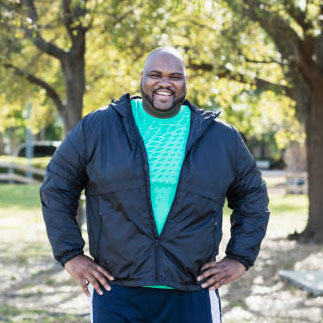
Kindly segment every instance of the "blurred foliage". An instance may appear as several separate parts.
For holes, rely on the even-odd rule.
[[[146,54],[157,46],[174,46],[182,52],[186,60],[189,74],[189,88],[188,97],[191,101],[204,108],[214,110],[223,109],[222,117],[234,125],[248,137],[252,136],[258,138],[269,132],[275,132],[280,147],[284,147],[290,139],[304,138],[303,131],[296,117],[294,101],[283,95],[279,87],[288,85],[281,62],[282,57],[260,25],[238,16],[226,5],[226,1],[183,1],[162,0],[152,2],[130,1],[97,0],[83,2],[88,12],[81,23],[88,26],[86,58],[86,91],[84,97],[84,115],[95,109],[105,105],[125,92],[139,95],[139,77]],[[10,61],[43,79],[54,87],[58,94],[64,99],[64,84],[62,78],[61,66],[58,61],[38,51],[29,39],[25,37],[20,27],[24,24],[33,24],[24,17],[23,6],[16,0],[15,10],[3,11],[1,15],[0,62]],[[34,133],[55,121],[56,115],[55,108],[43,89],[30,84],[22,78],[17,76],[10,70],[4,70],[0,63],[1,72],[4,76],[0,83],[0,114],[2,121],[0,131],[10,127],[24,125],[24,110],[27,102],[32,102],[32,115],[30,123]],[[38,9],[39,21],[45,39],[66,50],[70,45],[69,38],[65,30],[60,2],[38,1],[34,2]],[[269,90],[255,83],[255,79],[262,79],[277,85]],[[277,3],[277,11],[283,5]],[[8,5],[11,1],[1,1]]]

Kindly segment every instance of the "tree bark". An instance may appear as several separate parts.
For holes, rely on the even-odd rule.
[[[84,54],[80,57],[76,57],[72,55],[61,62],[64,77],[66,86],[66,100],[65,107],[61,112],[60,110],[60,115],[63,121],[65,135],[73,128],[78,121],[82,119],[83,98],[85,87],[85,65]]]
[[[323,243],[323,89],[323,82],[319,82],[313,90],[311,109],[305,124],[307,139],[306,137],[308,173],[308,185],[309,189],[308,193],[309,201],[309,215],[307,225],[304,231],[294,237],[301,242],[306,242]]]
[[[85,52],[85,34],[84,37],[78,39],[77,45],[78,45],[78,51],[73,55],[69,55],[66,59],[61,60],[61,64],[66,86],[66,101],[65,108],[59,112],[63,121],[65,136],[71,130],[82,117],[83,101],[83,97],[85,89],[85,60],[84,56]],[[82,202],[79,200],[76,219],[80,228],[81,228],[84,221],[84,214]]]

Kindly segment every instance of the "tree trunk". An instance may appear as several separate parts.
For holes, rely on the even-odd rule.
[[[62,68],[66,86],[66,102],[64,110],[60,112],[61,117],[63,121],[65,135],[82,119],[83,98],[85,87],[85,37],[79,39],[80,52],[78,50],[76,55],[70,55],[66,58],[61,61]],[[83,207],[80,199],[79,203],[76,219],[78,223],[80,228],[81,228],[84,221],[84,216]]]
[[[63,121],[65,135],[75,126],[77,122],[81,120],[82,116],[83,100],[84,91],[85,87],[85,64],[84,55],[77,57],[72,55],[61,61],[66,87],[66,100],[65,109],[59,113]]]
[[[295,238],[301,242],[306,242],[323,243],[323,89],[322,81],[313,88],[311,109],[305,123],[306,131],[307,160],[308,180],[308,185],[309,189],[308,193],[309,199],[309,215],[307,225],[304,231],[299,234],[293,235],[295,236],[291,238]]]

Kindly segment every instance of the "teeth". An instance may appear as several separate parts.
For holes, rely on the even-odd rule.
[[[160,95],[166,96],[170,96],[172,93],[164,91],[157,91],[157,94]]]

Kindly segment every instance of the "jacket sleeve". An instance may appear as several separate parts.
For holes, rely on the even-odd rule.
[[[227,257],[237,260],[243,264],[247,269],[253,265],[258,255],[261,242],[265,235],[269,218],[268,200],[268,196],[265,182],[262,178],[260,172],[256,166],[256,162],[248,150],[239,133],[235,129],[236,139],[235,172],[235,179],[229,188],[227,193],[228,205],[233,211],[231,215],[231,237],[227,246],[226,251]]]
[[[44,182],[40,189],[40,193],[43,215],[46,226],[47,233],[52,247],[54,256],[63,266],[69,260],[83,253],[84,242],[76,218],[78,203],[81,191],[85,188],[87,182],[87,178],[85,166],[86,154],[86,145],[83,130],[84,118],[70,131],[65,139],[56,150],[50,162],[47,167]]]

